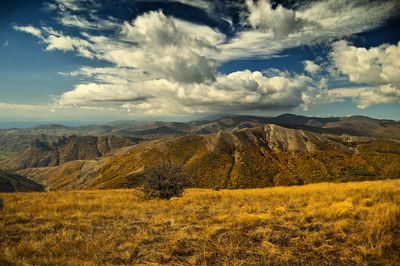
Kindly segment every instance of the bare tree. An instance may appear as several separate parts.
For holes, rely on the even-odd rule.
[[[170,160],[166,161],[162,161],[156,165],[150,166],[145,168],[144,172],[142,185],[140,188],[143,193],[144,197],[148,199],[153,198],[169,199],[173,197],[178,197],[182,196],[183,191],[188,184],[189,178],[184,173],[181,165],[178,165]]]

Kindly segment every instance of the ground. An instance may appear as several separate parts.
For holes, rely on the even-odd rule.
[[[158,200],[145,201],[140,199],[135,190],[119,190],[31,193],[1,194],[6,207],[0,211],[0,265],[125,265],[129,264],[152,265],[160,264],[179,265],[353,265],[400,265],[400,180],[335,184],[326,183],[292,187],[280,187],[260,189],[211,191],[193,189],[187,190],[182,198],[174,198],[170,201]]]

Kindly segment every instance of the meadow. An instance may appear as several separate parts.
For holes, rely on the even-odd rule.
[[[219,190],[188,189],[182,197],[169,200],[142,200],[135,190],[95,190],[62,192],[1,194],[6,207],[0,211],[0,265],[155,265],[159,264],[176,265],[400,265],[400,180],[314,184],[301,186],[238,190]]]

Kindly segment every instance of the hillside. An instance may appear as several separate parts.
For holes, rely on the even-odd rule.
[[[105,155],[111,151],[127,146],[135,144],[140,140],[126,137],[104,136],[69,136],[71,137],[43,138],[33,138],[28,146],[24,151],[20,152],[13,156],[0,162],[0,168],[16,170],[35,167],[39,167],[56,166],[70,161],[79,160],[91,160]]]
[[[218,191],[191,189],[185,192],[182,198],[170,201],[160,200],[142,201],[133,190],[82,191],[64,192],[1,194],[6,207],[0,211],[0,227],[0,265],[292,265],[400,265],[400,179],[340,184],[325,183],[302,186],[244,190],[224,190]]]
[[[189,135],[145,141],[136,145],[119,149],[97,160],[79,160],[68,162],[59,166],[43,168],[31,168],[19,171],[19,173],[30,177],[52,190],[66,190],[88,188],[110,188],[131,187],[138,183],[143,166],[154,164],[161,159],[170,159],[184,165],[186,173],[192,177],[192,187],[212,187],[216,185],[226,188],[244,188],[304,184],[329,181],[338,182],[357,180],[371,180],[393,178],[400,178],[400,142],[366,137],[342,136],[320,134],[308,131],[285,128],[272,124],[229,132],[222,132],[205,135]]]
[[[6,129],[0,130],[0,151],[6,148],[10,151],[10,143],[7,144],[8,141],[19,143],[18,139],[22,136],[36,136],[40,135],[55,136],[110,136],[108,135],[139,137],[149,139],[158,138],[168,136],[177,136],[195,134],[210,134],[222,131],[231,132],[241,129],[260,126],[268,123],[296,129],[302,129],[318,133],[340,135],[345,134],[357,136],[366,136],[378,138],[400,139],[400,122],[391,120],[381,120],[360,116],[323,118],[317,117],[309,117],[290,114],[285,114],[275,117],[239,116],[227,116],[213,120],[206,120],[187,122],[148,122],[126,121],[115,122],[103,125],[92,125],[73,127],[68,127],[61,125],[44,125],[26,129]]]
[[[44,187],[41,185],[25,177],[19,175],[6,172],[0,170],[0,192],[21,192],[40,191],[44,191]]]

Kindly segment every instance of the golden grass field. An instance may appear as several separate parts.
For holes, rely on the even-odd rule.
[[[191,189],[186,191],[183,197],[168,201],[158,200],[142,201],[133,190],[119,190],[1,194],[6,206],[0,213],[0,265],[155,265],[159,264],[180,265],[400,265],[400,180],[339,184],[317,184],[294,187],[280,187],[260,189],[211,191]]]

